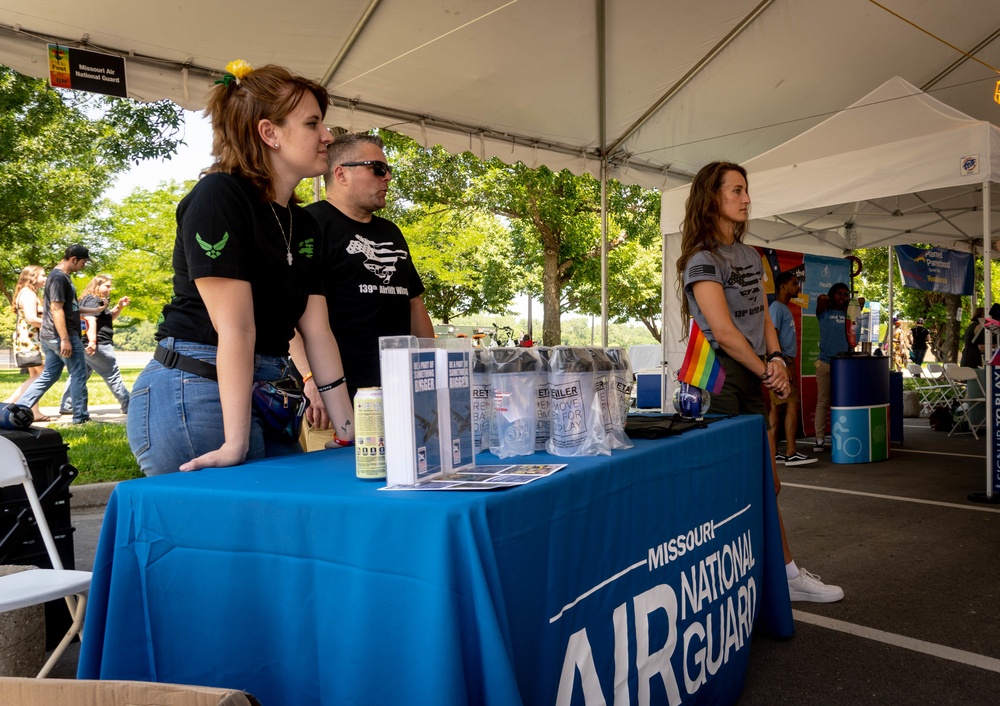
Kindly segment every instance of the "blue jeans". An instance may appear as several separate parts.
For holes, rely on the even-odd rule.
[[[88,407],[88,392],[86,384],[87,370],[85,348],[79,336],[70,336],[72,351],[70,358],[62,358],[59,353],[60,347],[59,339],[40,341],[44,356],[44,368],[41,374],[16,403],[31,407],[60,379],[64,366],[69,368],[72,399],[73,423],[80,423],[89,420]]]
[[[138,377],[132,389],[127,420],[127,434],[130,447],[143,473],[149,476],[176,472],[181,464],[221,447],[225,440],[218,382],[179,370],[167,368],[153,359]],[[261,419],[252,413],[247,460],[298,453],[303,450],[298,443],[282,443],[264,435]],[[289,368],[288,360],[280,357],[255,355],[253,381],[277,380],[286,376]],[[215,346],[167,338],[160,341],[159,345],[184,355],[215,364],[217,351]]]
[[[96,372],[102,377],[117,400],[123,413],[127,413],[130,395],[122,379],[112,344],[98,344],[93,355],[86,355],[87,373],[85,379],[89,380],[91,373]],[[67,383],[60,405],[60,411],[70,409],[72,405],[72,387],[74,383],[72,375]]]

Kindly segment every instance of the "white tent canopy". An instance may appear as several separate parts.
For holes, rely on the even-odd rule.
[[[1000,207],[1000,127],[972,119],[922,92],[896,76],[849,107],[806,132],[746,162],[753,214],[746,243],[759,246],[838,257],[856,249],[899,244],[924,243],[967,251],[982,251],[985,231],[995,243],[1000,221],[989,212]],[[664,342],[672,367],[683,359],[683,324],[676,305],[674,263],[681,252],[679,229],[689,188],[685,186],[663,193],[661,217],[667,264],[664,271]]]
[[[143,100],[170,99],[189,109],[201,109],[208,89],[229,60],[241,57],[254,65],[276,62],[324,83],[334,96],[327,122],[357,130],[384,126],[445,149],[598,175],[606,153],[611,177],[663,190],[686,182],[703,164],[717,157],[742,162],[799,134],[894,75],[901,75],[967,114],[987,121],[1000,113],[991,96],[998,74],[976,61],[1000,67],[1000,4],[994,0],[961,0],[957,3],[894,0],[892,10],[974,56],[972,60],[866,0],[729,0],[725,2],[621,0],[302,0],[282,5],[261,0],[122,4],[119,0],[48,4],[30,0],[0,0],[0,63],[32,76],[47,77],[46,41],[125,55],[130,96]]]

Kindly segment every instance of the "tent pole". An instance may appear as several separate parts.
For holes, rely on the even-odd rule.
[[[894,351],[893,349],[894,315],[894,252],[893,247],[891,244],[888,248],[888,301],[887,336],[887,352],[889,359],[889,366],[891,371]]]
[[[985,350],[984,355],[985,383],[983,393],[985,398],[986,420],[985,430],[987,442],[985,493],[974,492],[969,495],[969,501],[995,504],[1000,503],[1000,498],[994,494],[994,486],[992,472],[995,456],[997,452],[994,431],[996,424],[994,419],[993,376],[996,367],[990,365],[993,349],[991,335],[984,335]],[[991,195],[992,181],[987,181],[983,186],[983,251],[984,273],[984,309],[987,313],[992,305],[991,264],[992,237],[991,222]]]
[[[607,223],[607,160],[606,156],[602,158],[601,171],[601,301],[601,315],[602,327],[601,346],[608,347],[608,306],[609,302],[608,283],[608,252]]]
[[[602,330],[601,343],[602,347],[608,347],[608,251],[607,228],[607,183],[608,179],[607,130],[606,113],[607,109],[606,58],[606,45],[605,0],[596,0],[597,16],[598,62],[599,86],[599,122],[601,145],[601,276],[601,314]]]
[[[985,428],[987,439],[986,486],[986,497],[989,502],[997,502],[998,498],[994,497],[991,469],[994,457],[997,452],[996,446],[991,427],[995,426],[993,404],[993,392],[992,375],[994,366],[989,365],[993,352],[992,335],[984,335],[985,349],[985,369],[986,373],[983,394],[986,399],[986,419],[990,420]],[[983,193],[983,242],[984,278],[984,311],[988,313],[992,306],[991,261],[992,240],[991,223],[991,194],[992,182],[988,181],[984,184]]]
[[[661,340],[660,371],[660,410],[662,414],[666,414],[668,409],[667,404],[668,385],[667,348],[667,318],[668,314],[667,299],[672,293],[668,291],[667,280],[668,254],[667,235],[661,233],[661,317],[660,336]]]

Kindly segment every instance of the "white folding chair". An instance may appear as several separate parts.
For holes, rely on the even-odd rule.
[[[934,396],[934,404],[945,403],[949,403],[954,394],[952,385],[945,373],[945,367],[939,363],[927,363],[925,375],[929,389]]]
[[[941,384],[931,378],[921,366],[914,363],[908,363],[907,369],[918,393],[920,398],[921,416],[929,416],[937,403],[944,401],[945,392]]]
[[[975,381],[978,388],[978,378],[975,370],[969,367],[955,366],[944,369],[945,373],[954,388],[955,397],[958,402],[955,423],[949,434],[950,437],[964,420],[967,423],[974,437],[978,440],[977,430],[982,428],[985,424],[985,412],[982,420],[974,425],[968,413],[979,405],[983,405],[985,411],[986,396],[980,397],[968,397],[968,385],[970,381]]]
[[[82,632],[87,596],[91,581],[91,573],[64,569],[34,485],[28,465],[20,449],[9,439],[0,436],[0,488],[22,484],[53,569],[30,569],[22,572],[0,577],[0,613],[32,606],[61,598],[65,599],[73,621],[71,626],[36,677],[43,678],[47,676],[73,638]]]

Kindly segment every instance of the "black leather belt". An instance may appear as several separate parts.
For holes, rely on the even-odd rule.
[[[158,345],[155,349],[153,358],[167,368],[178,369],[209,379],[217,381],[217,369],[215,365],[179,353],[172,349],[168,349]]]

